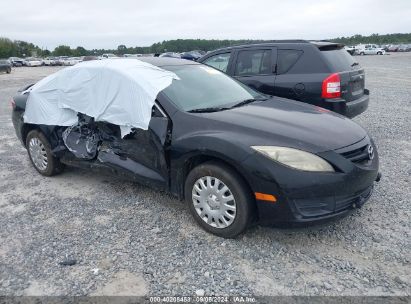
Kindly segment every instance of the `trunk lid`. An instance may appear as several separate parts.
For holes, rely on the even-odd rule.
[[[341,82],[341,97],[347,101],[352,101],[357,99],[363,96],[365,87],[365,76],[364,69],[359,69],[357,70],[340,72]]]
[[[352,56],[340,45],[332,45],[334,46],[319,47],[321,53],[330,69],[330,72],[339,74],[341,81],[341,98],[345,99],[347,102],[356,100],[364,95],[365,91],[365,74],[364,70],[359,63],[355,61],[353,56]]]

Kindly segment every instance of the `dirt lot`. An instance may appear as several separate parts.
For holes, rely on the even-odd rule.
[[[411,227],[410,214],[411,148],[411,53],[386,56],[372,56],[356,57],[366,69],[366,83],[371,92],[370,110],[354,120],[369,131],[378,146],[383,177],[369,202],[346,218],[323,225],[304,229],[287,229],[255,227],[236,240],[225,240],[206,233],[197,226],[182,203],[166,194],[156,192],[140,185],[69,168],[61,175],[51,178],[41,177],[30,164],[25,150],[16,139],[10,116],[9,100],[16,90],[57,70],[51,67],[17,68],[10,74],[0,74],[0,295],[187,295],[201,294],[214,295],[410,295]],[[77,263],[72,266],[64,266],[59,263],[68,259],[75,259]]]

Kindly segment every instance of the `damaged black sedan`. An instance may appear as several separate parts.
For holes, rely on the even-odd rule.
[[[18,137],[27,149],[31,162],[40,174],[49,176],[62,172],[65,165],[73,166],[122,176],[157,189],[170,192],[180,199],[185,200],[194,218],[205,230],[223,237],[234,237],[241,233],[253,222],[268,224],[276,222],[312,222],[346,214],[350,210],[364,204],[371,195],[374,182],[379,179],[378,156],[374,142],[362,128],[347,118],[320,108],[281,98],[263,95],[247,87],[226,75],[209,67],[194,62],[168,58],[140,58],[146,63],[170,72],[176,75],[171,84],[157,94],[152,106],[147,128],[130,127],[128,131],[118,124],[80,112],[76,113],[76,122],[69,126],[29,123],[24,118],[27,100],[32,92],[26,89],[13,98],[13,122]]]

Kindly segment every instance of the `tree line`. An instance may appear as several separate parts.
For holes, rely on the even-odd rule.
[[[98,56],[104,53],[113,53],[118,55],[131,54],[141,54],[171,52],[181,52],[195,50],[209,51],[224,47],[242,44],[268,42],[271,40],[224,40],[188,39],[178,39],[159,42],[147,47],[128,47],[124,45],[120,45],[115,49],[94,49],[88,50],[81,46],[72,49],[69,45],[61,45],[52,50],[43,49],[32,43],[16,40],[13,41],[7,38],[0,38],[0,58],[35,56],[43,57],[50,56],[72,56],[77,57],[81,56],[94,55]],[[399,33],[395,34],[387,34],[385,35],[373,34],[369,36],[355,35],[348,37],[340,37],[327,40],[348,45],[354,45],[362,43],[387,44],[392,44],[411,43],[411,33]]]
[[[369,44],[376,44],[380,45],[389,44],[411,44],[411,33],[395,33],[393,34],[386,34],[384,35],[374,34],[367,36],[363,36],[358,34],[350,37],[340,37],[328,40],[330,41],[342,43],[346,45]]]

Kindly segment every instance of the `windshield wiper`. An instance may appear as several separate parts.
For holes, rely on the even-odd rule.
[[[250,98],[252,99],[247,99],[235,104],[229,108],[233,108],[240,107],[247,104],[257,101],[263,101],[268,99],[262,98],[257,99],[253,98]]]
[[[208,108],[204,108],[194,109],[187,112],[194,113],[203,113],[216,112],[226,110],[230,108],[224,107],[206,107]]]
[[[353,67],[357,65],[359,65],[359,63],[357,62],[355,62],[351,64],[351,67]]]
[[[265,98],[261,98],[257,99],[251,98],[252,99],[247,99],[237,103],[229,107],[211,107],[195,109],[189,111],[187,112],[194,113],[199,113],[216,112],[230,109],[238,107],[257,101],[261,101],[268,100]]]

